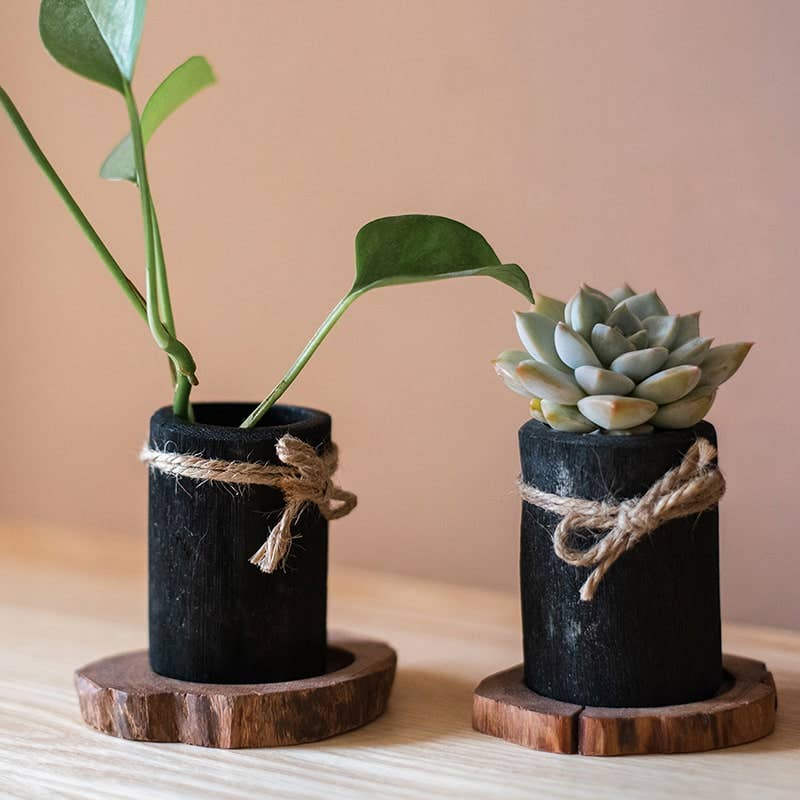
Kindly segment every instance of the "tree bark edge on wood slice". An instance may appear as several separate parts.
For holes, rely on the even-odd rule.
[[[150,668],[146,649],[113,656],[91,663],[75,672],[75,682],[84,721],[93,728],[116,737],[142,741],[175,742],[225,749],[282,746],[318,741],[359,727],[379,717],[386,709],[396,670],[397,653],[386,643],[331,631],[328,649],[328,671],[320,676],[294,681],[265,684],[204,684],[181,681],[157,675]]]
[[[686,753],[730,747],[759,739],[772,732],[775,724],[777,697],[773,677],[762,662],[726,654],[723,658],[726,681],[718,694],[710,699],[682,705],[645,708],[594,708],[565,703],[538,695],[524,686],[522,665],[492,675],[482,681],[474,692],[473,711],[473,727],[480,732],[534,749],[550,752],[601,756],[666,753]]]

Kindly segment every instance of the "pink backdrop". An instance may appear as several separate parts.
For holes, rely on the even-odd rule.
[[[798,464],[798,210],[800,195],[799,3],[792,2],[537,2],[436,0],[265,3],[150,2],[136,85],[140,103],[169,70],[193,52],[206,54],[221,80],[157,132],[148,152],[170,263],[179,328],[200,362],[198,399],[261,399],[351,280],[353,234],[365,220],[387,214],[423,211],[452,215],[482,230],[503,258],[524,264],[540,291],[565,296],[583,279],[605,288],[627,279],[641,289],[658,287],[670,307],[685,312],[703,308],[703,332],[722,342],[752,338],[758,342],[741,372],[721,392],[710,418],[718,426],[730,493],[723,504],[722,557],[726,617],[800,628],[800,539],[794,519]],[[342,482],[361,493],[358,512],[332,528],[335,560],[460,582],[514,588],[518,525],[516,429],[527,418],[524,403],[498,385],[487,362],[516,341],[510,312],[520,301],[505,287],[478,280],[380,291],[357,302],[286,399],[331,410],[343,456]],[[0,239],[5,267],[1,304],[4,446],[0,480],[1,516],[144,537],[146,475],[135,459],[151,411],[169,399],[164,360],[4,120],[0,125],[2,172]],[[6,0],[0,9],[0,76],[53,160],[121,259],[141,279],[140,227],[134,189],[96,179],[99,163],[126,128],[124,105],[111,91],[76,78],[52,62],[37,40],[35,2]]]

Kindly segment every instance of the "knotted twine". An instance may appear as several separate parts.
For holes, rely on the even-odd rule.
[[[668,521],[700,513],[717,504],[725,492],[725,479],[714,463],[717,450],[706,438],[698,438],[686,453],[680,465],[668,471],[641,496],[615,503],[613,498],[600,501],[549,494],[518,479],[519,493],[525,501],[561,517],[553,534],[553,550],[561,560],[574,567],[595,567],[580,589],[580,598],[583,602],[592,600],[603,577],[623,553],[633,548],[647,536]],[[578,549],[570,544],[573,534],[583,530],[607,532],[586,550]]]
[[[284,466],[206,458],[196,455],[163,451],[144,446],[140,454],[140,460],[164,474],[190,478],[203,482],[215,482],[244,485],[263,485],[280,490],[284,494],[285,506],[281,518],[249,562],[270,574],[283,564],[290,550],[292,539],[292,527],[306,504],[314,504],[326,520],[333,520],[349,514],[357,505],[357,496],[336,485],[331,479],[338,466],[338,447],[332,442],[323,454],[318,454],[314,447],[289,434],[284,434],[276,445],[276,455]]]

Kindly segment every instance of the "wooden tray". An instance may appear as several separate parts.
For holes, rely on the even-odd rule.
[[[663,753],[683,753],[716,749],[746,743],[766,736],[774,729],[777,701],[775,685],[771,674],[762,662],[726,654],[723,658],[725,679],[719,693],[712,699],[683,705],[647,708],[599,708],[579,706],[542,697],[524,686],[522,665],[495,674],[483,680],[475,690],[473,698],[473,727],[478,731],[535,749],[550,752],[600,756]]]
[[[75,682],[83,718],[88,725],[113,736],[143,741],[175,742],[219,748],[271,747],[317,741],[361,726],[377,718],[386,708],[396,669],[396,652],[384,643],[331,632],[328,647],[328,673],[317,677],[283,683],[226,685],[185,682],[157,675],[150,669],[147,651],[143,650],[112,656],[92,663],[76,671]]]

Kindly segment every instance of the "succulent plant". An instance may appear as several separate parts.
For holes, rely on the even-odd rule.
[[[585,284],[567,303],[535,293],[533,311],[516,312],[516,327],[525,350],[503,351],[493,362],[496,370],[509,388],[529,399],[531,416],[557,430],[570,432],[647,433],[657,428],[673,429],[688,428],[701,421],[713,404],[718,387],[737,371],[753,344],[743,342],[711,347],[712,339],[699,336],[699,313],[672,316],[655,291],[638,294],[627,285],[606,294]]]

